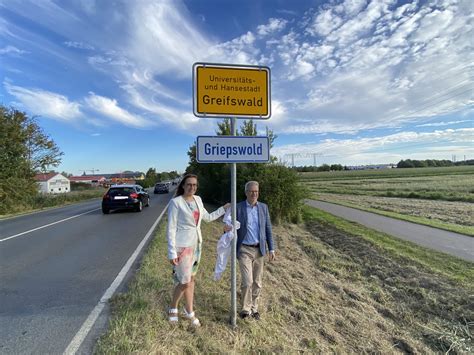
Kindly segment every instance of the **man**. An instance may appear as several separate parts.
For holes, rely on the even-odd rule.
[[[257,201],[259,196],[259,184],[255,181],[250,181],[245,184],[245,192],[247,199],[237,204],[236,209],[236,218],[240,223],[240,228],[237,232],[237,256],[239,263],[241,275],[241,297],[242,309],[240,315],[242,319],[252,316],[256,320],[260,320],[260,315],[258,311],[258,302],[262,285],[262,281],[264,262],[264,257],[267,253],[269,261],[275,260],[275,254],[270,217],[267,205]]]

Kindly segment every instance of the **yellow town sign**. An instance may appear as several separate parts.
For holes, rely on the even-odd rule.
[[[199,117],[249,117],[261,119],[268,119],[271,115],[270,90],[270,71],[269,67],[218,64],[206,63],[195,63],[193,66],[193,87],[194,91],[193,96],[193,106],[194,114]]]

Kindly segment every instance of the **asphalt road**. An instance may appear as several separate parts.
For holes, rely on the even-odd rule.
[[[401,239],[407,240],[426,247],[455,256],[474,263],[474,238],[464,235],[430,227],[387,217],[335,204],[320,201],[310,200],[306,200],[307,204],[348,220],[356,222],[375,230],[383,232]]]
[[[142,212],[114,212],[109,215],[103,215],[100,209],[100,199],[0,221],[0,354],[62,354],[76,333],[159,216],[171,197],[172,193],[160,195],[151,194],[150,207],[144,208]],[[90,334],[88,344],[83,345],[78,352],[87,353],[91,351],[96,334]],[[96,327],[95,332],[102,331]]]

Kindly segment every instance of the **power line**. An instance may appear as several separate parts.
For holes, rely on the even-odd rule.
[[[430,103],[425,104],[422,108],[417,109],[414,111],[409,111],[409,113],[402,115],[402,117],[406,117],[411,116],[416,113],[423,111],[431,107],[437,106],[438,105],[443,102],[450,100],[453,98],[460,96],[465,93],[472,91],[472,87],[468,89],[459,93],[455,95],[450,96],[445,99]],[[398,116],[395,115],[388,119],[389,120],[390,120]],[[445,93],[447,94],[441,95],[441,97],[442,97],[449,93]],[[457,105],[453,107],[458,107],[458,105]]]

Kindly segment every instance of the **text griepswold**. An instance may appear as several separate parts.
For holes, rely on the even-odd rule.
[[[258,144],[254,143],[250,145],[246,146],[238,146],[240,147],[232,146],[219,146],[219,142],[212,146],[210,143],[204,143],[204,152],[206,155],[225,156],[227,158],[230,156],[247,156],[262,155],[263,151],[263,143]]]

